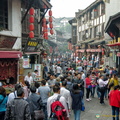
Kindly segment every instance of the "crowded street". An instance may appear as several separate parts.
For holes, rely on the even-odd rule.
[[[120,0],[1,0],[0,7],[0,120],[120,120],[120,46]]]

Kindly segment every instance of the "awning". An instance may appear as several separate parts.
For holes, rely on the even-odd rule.
[[[105,40],[95,40],[95,41],[91,43],[87,43],[90,45],[96,45],[105,44]]]
[[[0,51],[0,58],[18,58],[22,57],[22,52],[18,51]]]
[[[37,54],[40,55],[40,52],[25,52],[25,54],[29,55],[33,54]]]
[[[75,51],[77,52],[81,52],[81,53],[85,52],[85,49],[79,49]]]
[[[115,43],[113,44],[107,44],[107,46],[111,47],[116,46],[120,46],[120,43]]]
[[[86,49],[87,52],[102,52],[102,50],[100,49]]]

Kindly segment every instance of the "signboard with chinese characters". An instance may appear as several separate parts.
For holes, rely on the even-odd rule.
[[[35,52],[37,49],[38,43],[39,45],[39,40],[37,39],[32,39],[28,38],[28,40],[25,46],[24,51],[27,52]]]

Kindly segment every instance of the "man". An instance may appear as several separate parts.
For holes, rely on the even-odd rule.
[[[47,120],[47,102],[48,98],[50,95],[50,89],[47,85],[46,87],[46,82],[47,81],[43,80],[41,82],[42,87],[41,85],[38,89],[38,94],[40,94],[42,101],[42,102],[44,105],[43,104],[43,109],[45,116],[45,120]]]
[[[78,70],[79,74],[83,69],[81,65],[77,65],[77,68],[76,69]]]
[[[19,97],[16,98],[7,105],[7,110],[5,116],[5,120],[12,120],[10,119],[19,120],[31,120],[30,111],[29,105],[27,101],[23,100],[24,95],[24,91],[23,88],[19,88],[17,91],[17,96]]]
[[[8,95],[8,99],[7,103],[9,103],[13,100],[15,99],[13,98],[17,98],[17,90],[22,87],[21,86],[20,84],[16,84],[15,87],[15,91],[11,93]]]
[[[60,89],[60,96],[61,94],[64,98],[65,97],[68,107],[69,110],[71,110],[71,102],[72,102],[71,98],[70,91],[66,89],[67,82],[66,81],[62,81],[62,87]]]
[[[47,68],[46,64],[44,64],[43,72],[44,74],[44,80],[47,76],[48,70],[48,66]]]
[[[36,110],[40,110],[41,109],[42,101],[40,95],[39,96],[36,92],[36,87],[35,86],[31,86],[30,88],[31,94],[28,98],[27,100],[29,104],[30,110],[30,112],[32,120],[34,120],[34,111]]]
[[[32,73],[32,77],[34,82],[38,80],[37,79],[38,70],[36,70]]]
[[[50,76],[50,80],[48,80],[48,84],[51,89],[55,84],[56,80],[54,79],[54,75],[51,74]]]
[[[51,104],[55,101],[56,101],[58,96],[60,93],[60,89],[59,85],[55,85],[54,87],[53,85],[53,89],[54,95],[48,98],[47,105],[48,118],[52,117],[51,116]],[[66,110],[67,112],[67,116],[69,120],[68,106],[67,108],[66,100],[62,95],[59,100],[62,104]]]
[[[62,70],[59,64],[56,68],[57,78],[62,72]]]
[[[24,81],[28,81],[30,85],[33,83],[33,79],[30,72],[27,73],[29,74],[25,76]]]

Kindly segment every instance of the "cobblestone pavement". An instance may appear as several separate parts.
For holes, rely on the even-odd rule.
[[[89,102],[85,101],[85,112],[81,112],[81,119],[79,120],[112,120],[111,113],[111,107],[109,105],[108,100],[105,100],[105,105],[101,105],[99,102],[98,98],[92,98],[92,101]],[[73,112],[70,118],[70,120],[74,120],[74,119]],[[99,118],[96,117],[96,115],[99,115]]]

